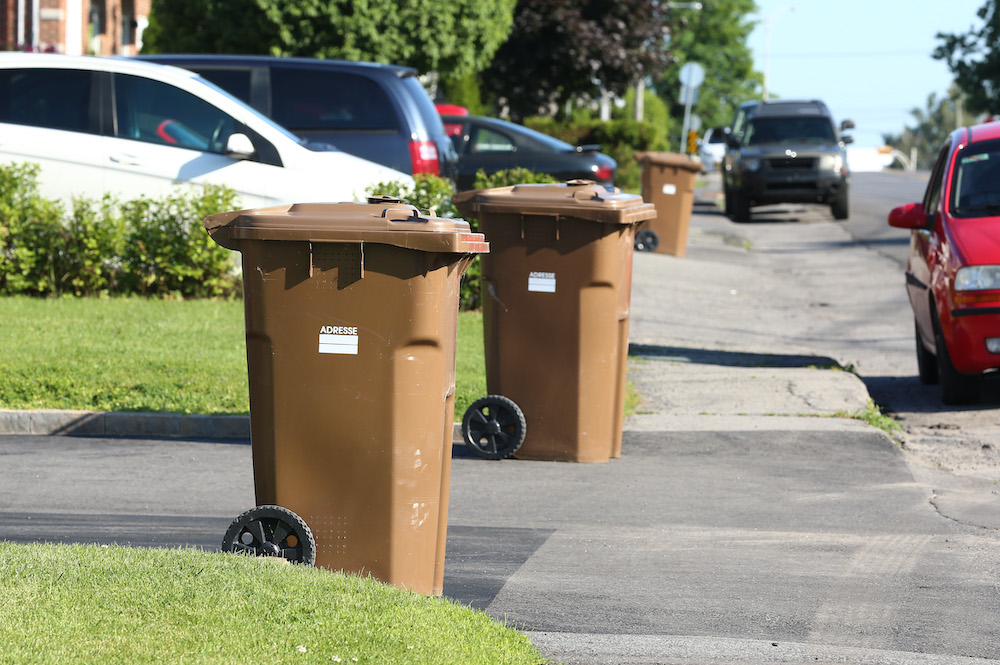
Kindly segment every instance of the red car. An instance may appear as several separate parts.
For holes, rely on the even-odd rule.
[[[906,272],[906,284],[915,318],[917,360],[920,380],[926,384],[940,383],[942,400],[946,404],[967,404],[979,400],[981,374],[1000,368],[1000,122],[955,130],[940,152],[922,202],[905,204],[892,210],[887,221],[894,227],[911,229],[911,250]]]

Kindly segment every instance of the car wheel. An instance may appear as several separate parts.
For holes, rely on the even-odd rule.
[[[914,324],[915,330],[915,342],[918,370],[918,374],[920,382],[925,385],[936,385],[939,380],[935,354],[924,346],[915,320]]]
[[[750,221],[750,203],[746,196],[738,191],[733,191],[731,195],[731,213],[729,216],[734,222],[743,223]]]
[[[848,192],[845,190],[833,198],[830,205],[832,216],[837,220],[844,220],[848,218],[849,214],[849,199]]]
[[[936,362],[938,376],[940,384],[942,402],[947,405],[967,405],[977,401],[980,393],[980,376],[964,374],[955,369],[950,357],[936,311],[934,317],[935,328]]]

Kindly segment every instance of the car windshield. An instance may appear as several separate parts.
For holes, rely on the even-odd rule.
[[[979,217],[1000,215],[1000,140],[970,144],[957,155],[953,179],[951,213],[957,217]]]
[[[794,117],[754,118],[748,122],[743,142],[748,146],[778,143],[790,144],[825,143],[835,142],[836,138],[833,128],[828,119],[820,116],[810,116],[808,117]]]

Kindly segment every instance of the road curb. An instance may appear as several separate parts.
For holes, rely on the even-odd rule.
[[[171,413],[150,413],[48,410],[24,411],[0,410],[0,435],[59,435],[201,439],[248,440],[250,435],[249,417],[238,415],[191,415]]]
[[[151,438],[160,439],[239,440],[250,441],[250,421],[247,415],[215,415],[163,413],[111,412],[63,410],[0,410],[0,435],[52,435],[107,437]],[[453,429],[453,441],[461,441],[461,425],[455,421]]]

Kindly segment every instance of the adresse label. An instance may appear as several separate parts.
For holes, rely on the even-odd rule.
[[[531,271],[528,277],[528,292],[535,292],[556,293],[556,274],[552,272]]]
[[[358,328],[354,326],[337,326],[323,325],[319,331],[318,353],[326,354],[357,355],[359,341]]]

